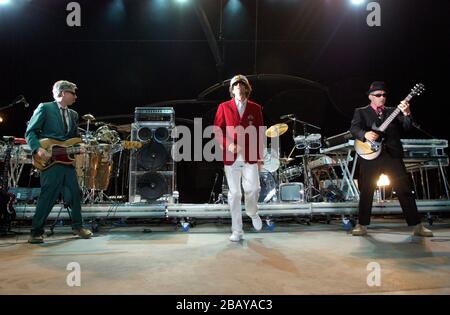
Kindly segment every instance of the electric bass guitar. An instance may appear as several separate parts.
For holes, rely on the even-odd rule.
[[[79,146],[82,142],[81,138],[73,138],[63,141],[48,138],[40,139],[40,146],[48,152],[51,156],[48,160],[44,160],[36,154],[33,154],[32,163],[35,168],[41,171],[45,170],[56,164],[74,165],[75,160],[75,155],[83,153],[95,153],[95,145]],[[119,145],[125,149],[138,149],[142,147],[142,143],[135,141],[122,141]]]
[[[377,158],[381,154],[383,138],[381,136],[391,123],[398,115],[402,111],[398,108],[396,108],[383,123],[378,127],[375,122],[372,125],[372,131],[373,131],[380,135],[379,140],[377,141],[371,141],[366,139],[363,141],[355,139],[354,143],[355,149],[359,156],[366,160],[372,160]],[[408,102],[416,95],[420,95],[425,89],[424,85],[421,83],[417,83],[411,90],[411,91],[404,100]]]

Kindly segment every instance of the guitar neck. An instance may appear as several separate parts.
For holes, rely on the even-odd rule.
[[[396,108],[383,123],[382,123],[378,129],[380,130],[378,131],[384,132],[390,124],[398,115],[401,111],[399,108]],[[408,102],[412,99],[413,95],[411,92],[404,100],[404,101]]]
[[[382,124],[378,129],[382,132],[384,132],[390,124],[398,115],[401,112],[400,109],[396,108],[391,114]]]

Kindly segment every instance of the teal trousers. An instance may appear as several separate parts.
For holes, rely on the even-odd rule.
[[[75,167],[61,164],[57,164],[42,172],[40,177],[41,191],[37,204],[35,213],[32,222],[31,234],[36,236],[42,235],[44,232],[44,228],[47,218],[56,202],[57,202],[61,193],[63,198],[64,203],[69,205],[71,211],[72,225],[72,229],[80,229],[82,226],[81,203],[80,189],[78,183]]]

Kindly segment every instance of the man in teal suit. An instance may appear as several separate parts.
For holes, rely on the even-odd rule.
[[[69,108],[77,99],[76,92],[77,86],[71,82],[63,80],[55,82],[52,90],[55,101],[39,104],[29,122],[25,136],[33,154],[37,155],[42,159],[47,160],[51,157],[49,153],[40,146],[39,140],[45,138],[49,138],[62,141],[79,136],[78,131],[78,116],[77,112]],[[59,196],[62,192],[64,202],[70,206],[71,212],[73,233],[83,238],[89,238],[93,235],[91,231],[82,227],[82,223],[80,195],[80,189],[78,184],[76,171],[73,165],[54,164],[53,166],[41,172],[40,180],[41,186],[41,192],[37,204],[35,214],[33,218],[30,238],[28,243],[43,243],[44,226],[47,218]]]

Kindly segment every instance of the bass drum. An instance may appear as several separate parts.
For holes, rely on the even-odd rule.
[[[268,203],[276,200],[277,192],[277,183],[273,175],[270,172],[264,171],[259,173],[260,191],[258,201],[258,203]],[[227,199],[228,195],[228,185],[226,180],[226,176],[224,176],[223,181],[222,188],[222,192],[223,196]],[[241,185],[243,200],[245,195]]]
[[[277,184],[275,179],[273,175],[269,172],[260,172],[259,175],[260,187],[260,191],[258,201],[260,203],[268,203],[276,200],[277,190]]]

